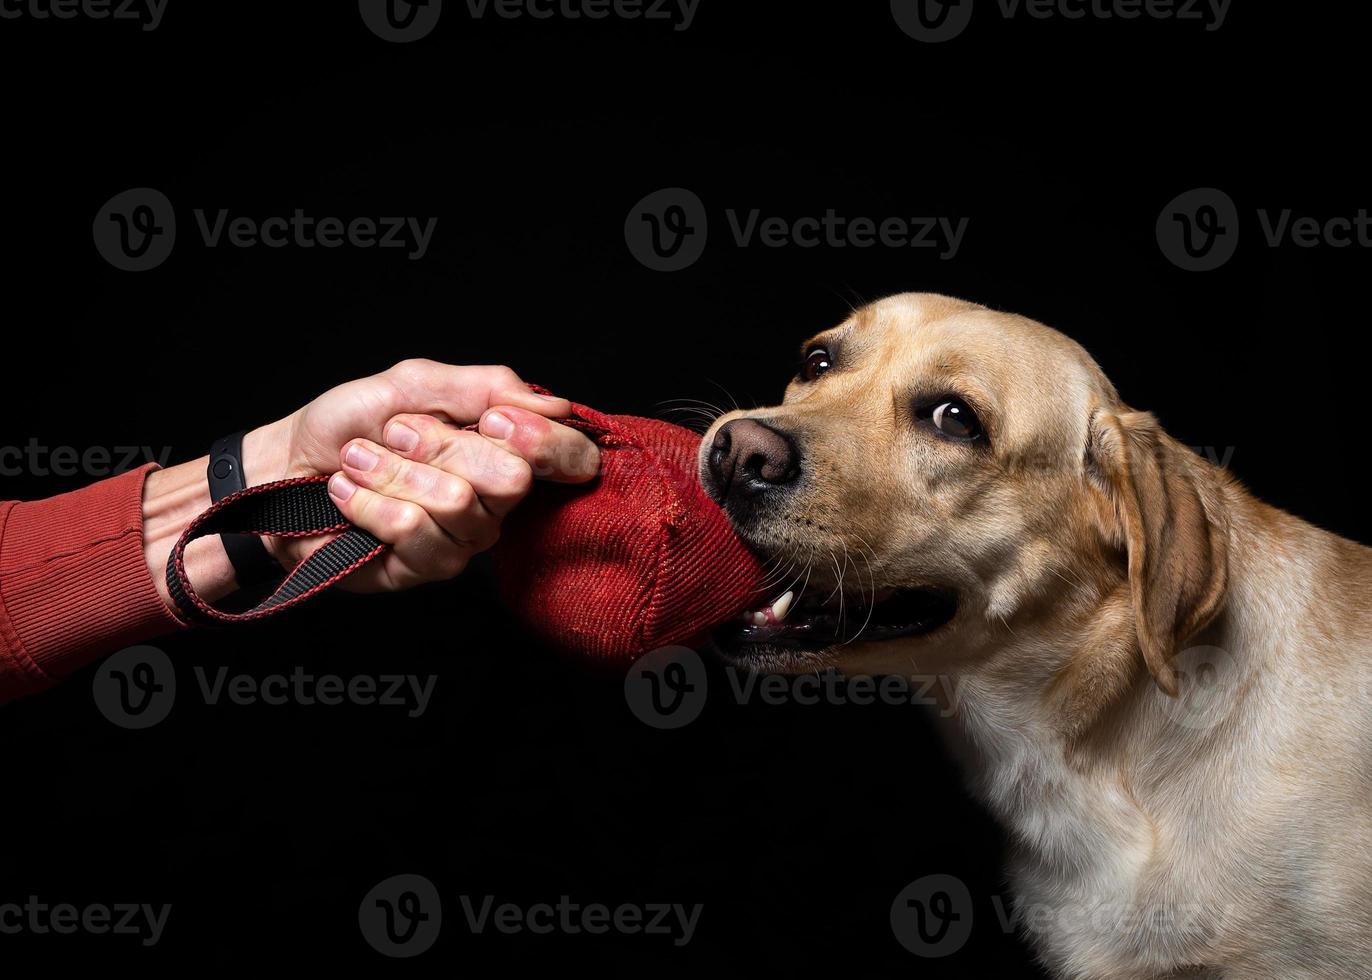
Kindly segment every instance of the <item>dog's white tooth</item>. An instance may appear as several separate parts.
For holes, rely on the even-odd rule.
[[[790,610],[794,597],[794,590],[789,590],[774,602],[771,607],[772,618],[774,622],[781,622],[785,620]]]
[[[753,624],[759,626],[767,625],[768,617],[766,611],[753,612]]]

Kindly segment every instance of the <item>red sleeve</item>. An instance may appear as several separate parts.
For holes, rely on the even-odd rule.
[[[147,567],[142,542],[142,494],[144,479],[155,463],[60,496],[32,502],[0,501],[0,703],[49,687],[99,656],[182,627],[159,596]]]

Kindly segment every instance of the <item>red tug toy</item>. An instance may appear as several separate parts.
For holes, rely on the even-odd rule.
[[[596,480],[582,486],[541,484],[506,520],[493,555],[500,590],[506,602],[533,631],[554,647],[601,662],[626,665],[642,654],[663,646],[688,642],[743,612],[757,596],[765,571],[700,485],[696,472],[699,434],[660,420],[604,414],[576,404],[565,424],[581,430],[601,448],[602,471]],[[228,623],[262,618],[299,603],[352,573],[386,548],[368,533],[350,525],[328,497],[325,476],[281,481],[247,488],[224,498],[189,525],[168,559],[168,588],[180,611],[192,621]],[[182,558],[186,544],[201,536],[227,532],[304,536],[329,533],[337,535],[293,569],[271,595],[247,612],[230,613],[214,608],[198,596],[186,576]]]

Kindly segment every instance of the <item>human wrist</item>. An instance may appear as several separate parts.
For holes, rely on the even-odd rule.
[[[207,475],[208,455],[189,462],[149,473],[145,481],[142,501],[144,555],[151,576],[161,598],[171,611],[176,611],[166,586],[166,564],[172,550],[188,524],[213,504]],[[293,415],[245,433],[242,445],[243,473],[248,486],[269,482],[291,475],[290,438]],[[184,556],[186,571],[200,596],[210,603],[236,590],[238,586],[234,569],[217,534],[188,543]],[[280,564],[289,565],[292,561],[282,542],[268,537],[262,539],[269,554]]]
[[[158,594],[173,613],[177,611],[165,583],[167,562],[172,550],[188,524],[212,504],[206,471],[208,455],[183,464],[150,472],[144,482],[142,504],[144,557]],[[233,568],[218,538],[201,538],[188,544],[184,556],[186,571],[202,597],[210,602],[230,593],[236,588]]]

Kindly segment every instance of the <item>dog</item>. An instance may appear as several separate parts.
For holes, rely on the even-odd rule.
[[[797,374],[777,407],[726,413],[711,424],[700,449],[699,478],[745,540],[772,564],[779,597],[715,635],[723,657],[750,670],[792,672],[837,669],[849,675],[947,675],[958,695],[947,725],[950,745],[965,762],[972,791],[1010,832],[1009,880],[1026,937],[1047,969],[1060,978],[1112,980],[1372,977],[1372,551],[1261,503],[1228,474],[1169,437],[1151,414],[1130,409],[1082,346],[1043,324],[943,295],[903,293],[869,305],[805,344]]]

